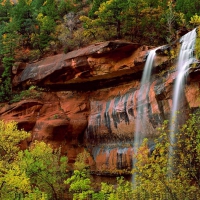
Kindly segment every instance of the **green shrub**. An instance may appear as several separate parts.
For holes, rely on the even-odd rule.
[[[27,90],[24,90],[19,93],[20,94],[15,94],[10,101],[10,103],[13,103],[18,102],[24,99],[31,99],[31,98],[35,99],[40,98],[41,94],[41,90],[37,88],[35,87],[37,86],[29,86],[31,87]]]

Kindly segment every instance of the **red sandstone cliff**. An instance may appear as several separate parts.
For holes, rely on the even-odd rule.
[[[35,85],[46,89],[39,91],[31,91],[38,93],[35,98],[28,98],[16,103],[6,103],[0,105],[0,119],[7,120],[14,120],[19,123],[19,127],[31,132],[32,134],[30,140],[23,144],[24,148],[34,140],[42,140],[52,144],[53,147],[62,147],[62,152],[68,156],[70,163],[73,163],[77,154],[85,148],[91,153],[90,165],[93,170],[101,171],[130,170],[132,163],[132,156],[133,152],[132,148],[137,112],[136,104],[138,97],[138,93],[142,72],[149,47],[122,41],[111,41],[97,44],[65,54],[61,54],[46,58],[40,61],[33,63],[29,63],[25,66],[20,64],[13,66],[13,89],[24,88]],[[149,129],[140,131],[148,137],[153,137],[156,133],[156,129],[163,121],[168,118],[172,102],[172,88],[176,73],[173,69],[176,63],[176,59],[171,60],[165,53],[168,46],[158,49],[154,64],[152,79],[149,83],[150,87],[143,102],[146,106],[146,123]],[[182,106],[186,112],[190,112],[200,106],[199,92],[200,74],[197,68],[189,70],[188,82],[185,89],[185,100]]]

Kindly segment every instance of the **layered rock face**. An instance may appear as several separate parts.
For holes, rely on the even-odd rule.
[[[132,157],[134,153],[133,148],[135,125],[137,114],[137,103],[141,77],[148,52],[152,47],[143,46],[127,42],[117,41],[111,41],[97,44],[65,54],[61,54],[46,58],[40,61],[25,65],[19,64],[13,68],[14,75],[13,82],[14,89],[21,88],[27,88],[31,85],[36,85],[43,88],[43,90],[31,91],[37,93],[36,97],[27,98],[15,103],[2,104],[0,108],[0,119],[7,120],[14,120],[18,122],[19,127],[31,132],[31,136],[30,140],[23,143],[23,148],[30,144],[35,140],[42,140],[49,143],[55,148],[61,147],[62,153],[67,155],[70,163],[72,165],[78,153],[82,152],[84,148],[90,152],[91,157],[89,161],[92,170],[96,173],[127,173],[132,167]],[[176,73],[175,69],[176,59],[171,60],[167,54],[168,46],[158,48],[154,62],[153,73],[147,87],[149,89],[142,100],[145,110],[145,117],[141,120],[140,131],[145,137],[152,138],[157,137],[156,128],[162,124],[163,120],[168,119],[172,102],[172,90]],[[182,102],[183,114],[186,115],[199,107],[200,103],[199,94],[200,75],[198,67],[190,69],[185,90],[185,96]],[[143,122],[146,125],[144,130]]]

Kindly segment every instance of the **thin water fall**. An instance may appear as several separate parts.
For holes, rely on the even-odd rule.
[[[159,48],[157,48],[150,51],[145,64],[143,73],[140,85],[140,88],[138,92],[137,109],[137,114],[134,133],[134,145],[133,143],[134,150],[134,154],[136,154],[139,146],[141,145],[142,141],[144,138],[144,134],[147,130],[148,127],[146,127],[146,119],[144,118],[147,118],[145,110],[145,108],[147,112],[148,107],[145,103],[148,97],[150,85],[150,81],[152,70],[154,59],[154,58],[156,54],[156,50]],[[132,181],[135,186],[135,177],[133,174]],[[133,159],[133,168],[134,166],[136,161],[137,160]]]
[[[173,162],[172,157],[174,149],[173,150],[173,145],[176,141],[174,134],[178,130],[178,126],[180,122],[179,118],[181,117],[181,119],[184,123],[184,116],[183,116],[178,113],[182,110],[181,103],[183,106],[184,102],[184,97],[183,95],[185,86],[185,82],[187,75],[188,70],[190,65],[195,62],[194,52],[196,37],[197,37],[196,30],[197,29],[193,29],[193,30],[183,36],[180,40],[181,46],[177,63],[177,75],[175,81],[175,83],[173,89],[172,108],[170,116],[170,135],[169,135],[171,146],[170,144],[169,151],[169,162],[168,160],[169,169],[173,169]]]
[[[183,92],[185,83],[185,79],[189,65],[193,63],[195,60],[194,56],[193,55],[195,43],[196,35],[196,29],[194,29],[194,30],[188,33],[181,38],[180,41],[182,43],[181,48],[179,54],[177,66],[177,75],[173,91],[173,95],[172,104],[173,102],[172,109],[170,119],[170,131],[172,135],[174,131],[175,131],[177,118],[177,113],[180,109],[179,102],[181,98],[182,95],[180,94]]]
[[[143,73],[140,85],[140,88],[138,92],[137,109],[137,114],[135,126],[134,141],[134,145],[135,151],[133,152],[137,152],[137,147],[140,146],[141,143],[144,138],[144,134],[147,130],[145,129],[147,129],[145,121],[146,115],[145,108],[147,112],[148,106],[145,102],[147,100],[149,92],[150,82],[151,74],[154,60],[154,56],[155,58],[157,48],[150,51],[145,64]]]

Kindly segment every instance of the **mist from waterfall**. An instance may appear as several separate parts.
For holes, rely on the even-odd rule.
[[[156,53],[157,48],[150,51],[145,64],[144,69],[142,76],[142,78],[140,84],[140,88],[138,92],[137,107],[137,111],[135,127],[134,138],[134,142],[133,146],[134,150],[134,154],[136,154],[139,146],[140,146],[144,138],[144,135],[148,128],[149,127],[146,127],[146,117],[148,107],[147,106],[146,102],[148,97],[150,85],[150,81],[153,64]],[[133,175],[132,177],[132,181],[135,186],[135,176]],[[137,160],[133,159],[133,168],[134,166],[136,161]]]
[[[195,61],[194,54],[195,43],[197,34],[196,33],[196,28],[183,36],[180,40],[181,46],[177,63],[177,74],[174,87],[173,89],[172,108],[170,118],[170,142],[171,144],[169,149],[169,163],[170,169],[173,165],[173,161],[171,161],[171,156],[170,155],[173,155],[173,145],[176,141],[174,135],[178,127],[179,122],[179,118],[182,118],[183,121],[183,116],[182,116],[178,114],[181,110],[181,103],[183,106],[184,102],[184,92],[186,76],[189,69],[190,64],[191,64]]]

